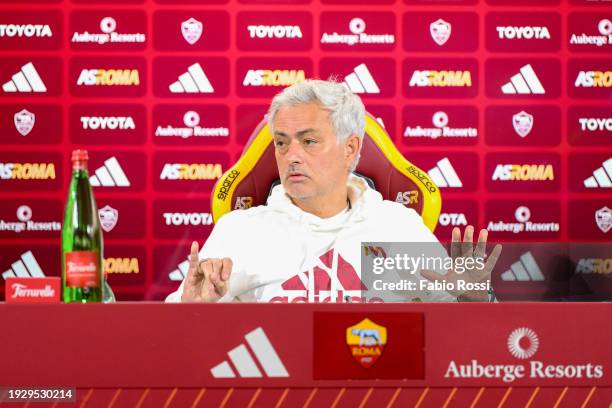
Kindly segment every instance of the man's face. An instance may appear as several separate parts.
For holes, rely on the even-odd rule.
[[[316,103],[309,103],[293,106],[285,106],[279,109],[275,117],[274,130],[275,155],[282,185],[289,196],[294,199],[301,200],[324,198],[346,188],[346,182],[350,165],[356,154],[353,150],[359,149],[359,142],[356,136],[350,137],[348,141],[339,143],[329,121],[329,112]],[[357,147],[354,146],[356,138]]]

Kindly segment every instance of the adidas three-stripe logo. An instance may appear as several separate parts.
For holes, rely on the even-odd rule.
[[[99,167],[95,172],[95,175],[90,176],[90,184],[95,187],[103,186],[104,187],[129,187],[130,183],[128,179],[116,158],[113,156],[105,161],[103,166]]]
[[[612,158],[608,158],[602,165],[602,167],[600,167],[593,172],[593,175],[584,180],[584,187],[589,188],[612,188]]]
[[[363,63],[354,68],[353,72],[345,76],[344,83],[352,92],[357,93],[364,93],[377,94],[381,92],[373,77],[367,67],[364,63]]]
[[[178,265],[178,268],[169,273],[169,279],[172,281],[181,281],[184,279],[188,272],[189,266],[189,260],[184,261]]]
[[[214,89],[199,63],[189,66],[187,71],[178,77],[178,81],[172,83],[169,87],[170,93],[213,93]]]
[[[510,82],[503,85],[501,89],[504,94],[545,94],[546,92],[535,72],[530,64],[527,64],[520,69],[520,72],[512,76]]]
[[[288,372],[262,328],[258,327],[244,336],[251,351],[267,377],[279,378],[282,377],[290,377]],[[246,378],[262,378],[263,375],[245,344],[241,344],[228,352],[228,356],[239,377]],[[210,370],[214,378],[235,378],[236,374],[227,360],[217,365]]]
[[[31,251],[27,251],[20,256],[20,260],[12,263],[11,268],[2,273],[3,280],[12,277],[21,277],[19,278],[28,277],[45,277],[43,272],[36,259]]]
[[[459,187],[463,187],[462,181],[461,181],[451,163],[448,158],[444,158],[437,162],[437,166],[429,170],[428,173],[436,185],[441,188],[446,187],[456,188]]]
[[[502,273],[501,277],[503,281],[544,281],[545,279],[542,272],[531,253],[529,251],[520,256],[520,260],[512,264],[509,270]]]
[[[34,92],[42,93],[48,91],[45,85],[34,66],[31,62],[29,62],[22,66],[20,71],[12,75],[12,79],[3,84],[2,88],[4,92],[10,93],[21,92],[27,93]]]

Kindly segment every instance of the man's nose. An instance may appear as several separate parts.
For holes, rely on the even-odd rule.
[[[291,140],[288,145],[286,156],[286,159],[291,163],[299,163],[303,162],[303,149],[301,145],[298,140]]]

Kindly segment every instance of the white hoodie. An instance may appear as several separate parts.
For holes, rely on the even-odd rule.
[[[200,252],[200,259],[229,257],[234,262],[229,282],[229,292],[219,301],[268,302],[363,302],[361,295],[361,242],[436,242],[445,255],[444,249],[416,212],[398,203],[381,199],[381,194],[369,187],[363,178],[351,175],[348,184],[349,198],[352,207],[332,217],[323,219],[302,210],[291,202],[281,184],[274,188],[266,206],[258,206],[245,210],[233,211],[220,218]],[[405,301],[456,301],[455,297],[443,291],[421,291],[415,290],[406,295]],[[178,290],[167,297],[166,302],[180,302],[184,284],[184,280]],[[416,281],[424,279],[418,273],[412,277]]]

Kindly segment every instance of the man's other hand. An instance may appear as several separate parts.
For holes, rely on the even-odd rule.
[[[461,242],[461,232],[459,228],[454,228],[452,232],[451,253],[451,257],[456,265],[458,258],[478,258],[482,260],[487,258],[483,268],[474,267],[466,269],[460,273],[454,270],[448,270],[445,275],[432,271],[421,271],[422,276],[431,281],[448,282],[453,283],[456,288],[459,279],[468,284],[479,284],[487,282],[490,284],[492,271],[501,253],[502,247],[499,243],[496,245],[488,256],[488,258],[485,254],[488,232],[485,228],[480,231],[478,241],[476,247],[474,247],[473,240],[474,229],[472,225],[468,225],[465,230],[463,240]],[[448,292],[457,297],[459,301],[489,301],[489,296],[488,291],[484,290],[473,290],[467,291],[454,289]],[[466,265],[465,261],[460,264]]]
[[[182,302],[216,302],[228,292],[229,287],[229,278],[231,274],[233,264],[230,258],[200,260],[198,255],[199,251],[198,243],[194,241],[191,247],[191,252],[189,258],[189,269],[185,281],[183,293],[181,299]]]

